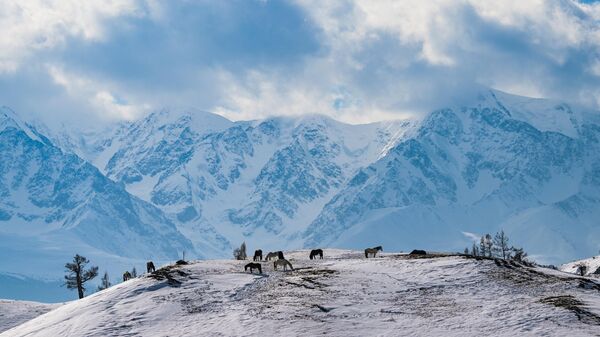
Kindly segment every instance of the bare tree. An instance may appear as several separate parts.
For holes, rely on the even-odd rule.
[[[239,248],[234,249],[233,254],[235,259],[238,260],[245,260],[247,257],[246,250],[246,246],[244,241]]]
[[[511,249],[508,244],[509,240],[507,236],[505,234],[503,230],[501,230],[497,233],[496,233],[493,240],[494,250],[497,256],[503,259],[510,259],[511,257]]]
[[[101,279],[101,283],[98,287],[98,291],[100,291],[109,288],[111,285],[109,278],[109,276],[107,272],[106,271]]]
[[[73,262],[67,263],[65,264],[66,272],[68,273],[65,277],[65,284],[68,289],[78,289],[78,294],[80,299],[84,297],[85,288],[84,285],[86,282],[94,278],[98,275],[98,266],[93,266],[86,270],[85,265],[89,263],[88,259],[77,254],[73,257]]]

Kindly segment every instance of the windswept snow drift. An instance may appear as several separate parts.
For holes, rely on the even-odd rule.
[[[508,336],[521,335],[576,336],[595,335],[600,321],[599,285],[590,279],[577,277],[547,269],[525,267],[513,264],[453,256],[411,258],[404,254],[385,254],[381,257],[366,259],[360,251],[325,250],[325,260],[308,260],[308,251],[285,252],[286,256],[295,267],[294,271],[274,271],[272,262],[262,262],[264,275],[253,275],[243,272],[244,261],[211,260],[175,267],[164,273],[159,272],[153,277],[145,276],[117,285],[79,301],[72,302],[5,332],[1,336],[268,336],[364,336],[379,335]]]
[[[24,301],[0,300],[0,333],[19,325],[51,310],[61,305],[62,304],[51,304],[34,302]]]

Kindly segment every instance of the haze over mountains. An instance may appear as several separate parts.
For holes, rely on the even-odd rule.
[[[464,104],[439,109],[419,119],[382,122],[364,125],[349,125],[318,115],[235,122],[207,112],[164,110],[133,122],[119,124],[101,131],[81,131],[75,127],[58,130],[26,123],[6,107],[0,113],[0,250],[14,259],[0,261],[0,274],[59,280],[63,264],[76,252],[84,254],[102,267],[117,271],[150,258],[160,261],[176,260],[184,250],[188,256],[203,258],[230,257],[232,248],[245,240],[251,249],[273,250],[320,246],[325,247],[358,248],[382,244],[386,250],[408,250],[416,248],[457,252],[472,244],[474,237],[503,228],[515,244],[524,247],[538,262],[557,263],[596,254],[600,246],[598,220],[600,216],[600,122],[599,114],[558,102],[513,96],[492,90],[482,92]]]

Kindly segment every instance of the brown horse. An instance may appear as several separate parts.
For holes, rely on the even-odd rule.
[[[255,250],[254,257],[253,256],[253,261],[262,261],[262,251],[260,248],[259,250]]]
[[[266,255],[265,260],[268,261],[272,259],[276,259],[274,258],[278,257],[278,253],[276,252],[270,252]]]
[[[132,277],[131,273],[128,271],[126,271],[123,275],[123,282],[130,280]]]
[[[148,261],[146,265],[147,267],[147,273],[151,273],[155,271],[156,270],[154,265],[152,261]]]
[[[294,270],[292,265],[288,260],[284,259],[278,259],[278,260],[274,262],[274,270],[277,270],[277,266],[283,266],[284,271],[287,270],[288,265],[292,271],[293,270]]]
[[[367,258],[370,256],[368,255],[373,255],[373,257],[376,257],[376,255],[379,251],[383,251],[383,250],[382,246],[376,246],[378,247],[368,248],[364,250],[365,256]]]
[[[323,250],[321,249],[313,249],[315,250],[311,250],[309,258],[312,260],[312,259],[316,259],[317,254],[320,258],[321,259],[323,259]]]
[[[262,267],[260,263],[249,263],[245,265],[245,270],[246,272],[249,268],[250,270],[250,272],[253,273],[253,270],[256,269],[258,270],[259,274],[262,274]]]

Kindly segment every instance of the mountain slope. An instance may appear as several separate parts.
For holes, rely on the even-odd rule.
[[[0,271],[26,275],[33,275],[56,278],[61,274],[64,265],[75,253],[84,252],[89,256],[103,259],[134,258],[176,259],[183,250],[193,251],[190,241],[178,232],[174,224],[157,208],[131,195],[121,186],[102,175],[95,167],[73,154],[65,154],[48,140],[8,114],[0,114],[0,215],[0,246],[4,255],[11,258],[0,261]]]
[[[308,251],[284,252],[295,267],[294,271],[274,271],[271,263],[263,263],[263,275],[242,273],[244,261],[222,260],[197,262],[189,265],[167,268],[151,277],[146,276],[123,283],[78,301],[72,302],[5,332],[0,336],[107,336],[111,335],[170,336],[222,335],[227,336],[261,336],[273,334],[288,336],[408,335],[447,336],[513,336],[517,335],[574,336],[596,336],[600,315],[600,303],[597,297],[599,285],[593,281],[547,269],[524,267],[520,265],[452,256],[413,258],[406,255],[390,254],[367,260],[360,251],[325,250],[324,260],[308,260]]]
[[[276,250],[285,247],[333,246],[355,248],[378,245],[399,250],[417,246],[430,249],[461,251],[480,235],[504,229],[516,245],[522,246],[538,261],[553,264],[594,254],[600,245],[597,221],[600,215],[600,121],[597,113],[554,101],[513,96],[492,90],[484,90],[471,99],[466,97],[462,105],[437,110],[418,120],[393,121],[361,125],[348,125],[317,115],[234,122],[207,112],[166,110],[152,114],[138,121],[118,124],[111,129],[88,133],[77,132],[55,133],[46,138],[34,129],[29,133],[70,153],[78,154],[129,193],[156,207],[206,257],[228,257],[232,247],[245,241],[254,249]]]
[[[345,188],[330,201],[304,234],[306,245],[363,246],[380,243],[393,249],[400,249],[412,245],[436,249],[451,248],[459,250],[470,244],[463,232],[480,234],[504,229],[520,244],[543,261],[554,262],[595,251],[600,244],[597,220],[600,215],[600,124],[592,117],[584,117],[573,112],[569,106],[562,104],[547,106],[553,103],[544,100],[536,101],[532,110],[530,100],[491,91],[469,106],[437,110],[422,121],[415,135],[400,142],[384,157],[358,172]],[[554,122],[541,119],[547,115],[553,116]]]
[[[193,241],[198,250],[209,256],[229,255],[230,247],[244,240],[252,240],[254,244],[275,249],[282,241],[297,240],[306,226],[333,194],[339,190],[357,169],[370,163],[383,154],[390,145],[412,126],[411,122],[389,122],[357,126],[343,124],[321,116],[308,116],[300,118],[275,118],[259,121],[233,123],[208,112],[165,110],[133,123],[120,125],[113,134],[85,141],[58,140],[69,152],[82,153],[111,179],[124,184],[129,192],[155,205],[168,214],[182,232]],[[73,136],[72,139],[85,139],[85,136]],[[83,147],[71,144],[89,144]]]

